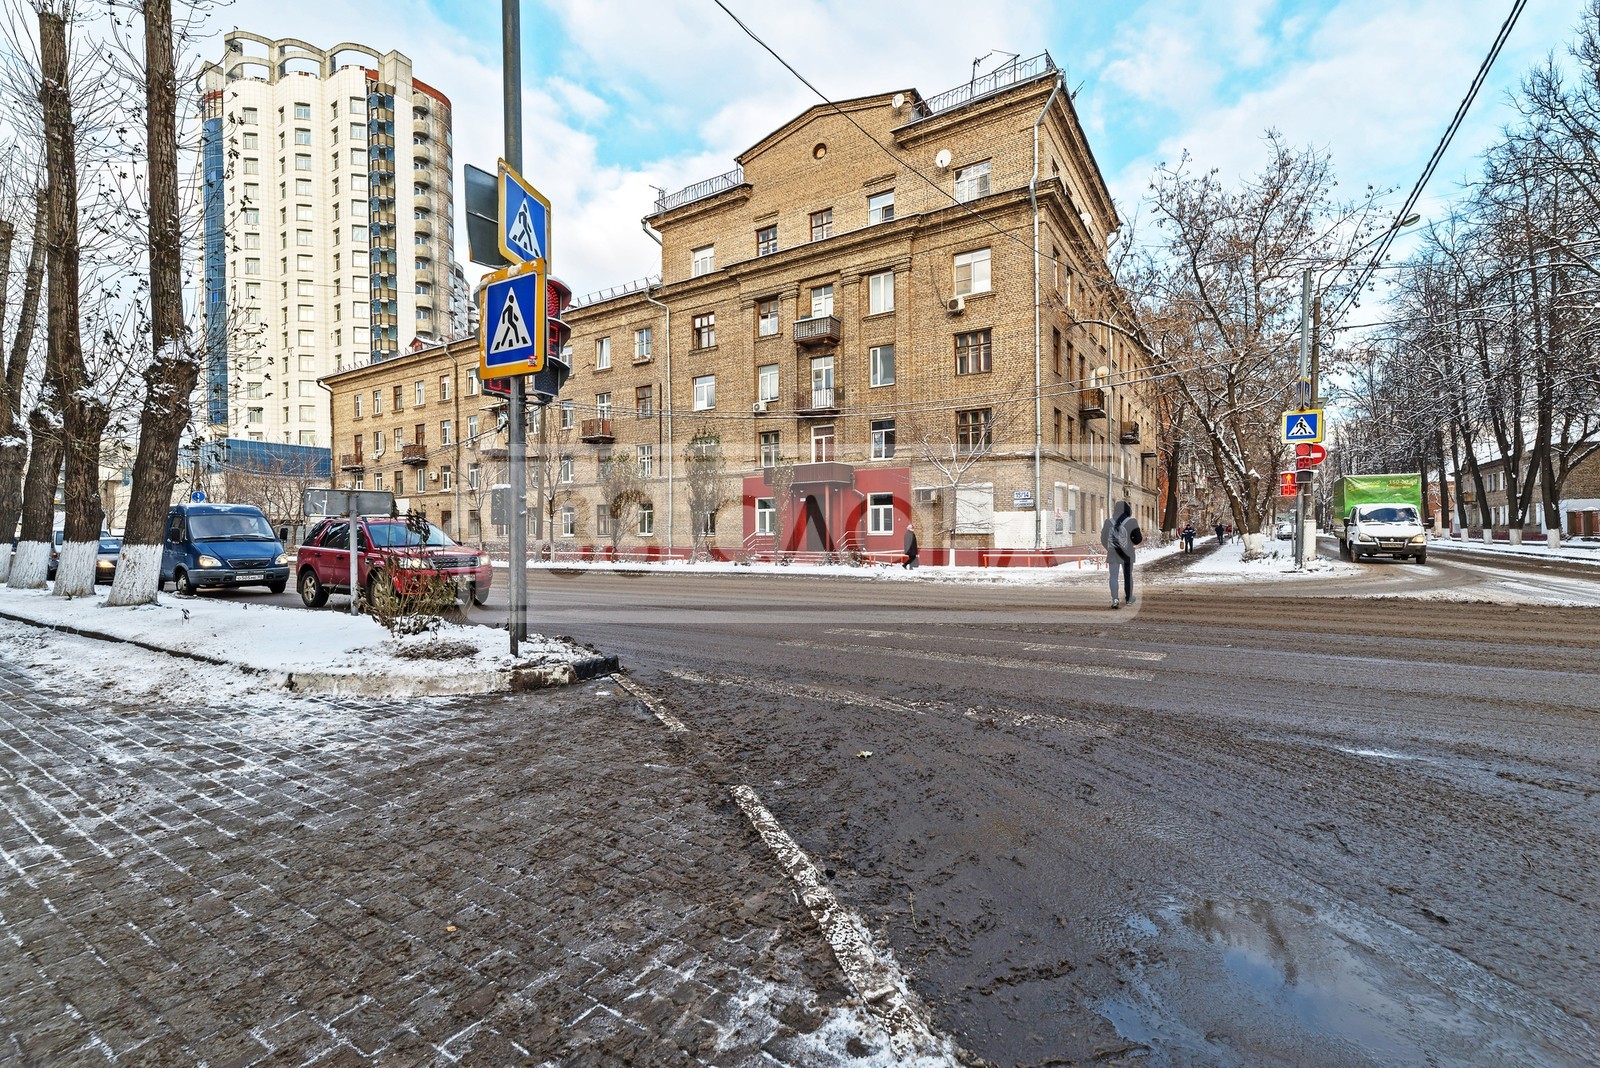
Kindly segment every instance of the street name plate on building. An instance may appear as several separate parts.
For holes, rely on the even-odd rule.
[[[1014,509],[1025,510],[1032,510],[1034,507],[1034,499],[1031,490],[1016,490],[1013,494],[1013,505]]]

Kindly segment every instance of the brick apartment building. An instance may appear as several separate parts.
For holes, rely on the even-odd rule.
[[[551,540],[579,545],[608,541],[612,511],[597,486],[602,463],[613,457],[637,462],[643,498],[618,536],[627,549],[682,551],[699,535],[717,551],[897,553],[913,519],[928,561],[992,562],[1003,549],[1057,555],[1096,541],[1109,496],[1129,500],[1147,530],[1156,526],[1157,424],[1140,381],[1147,355],[1128,335],[1102,325],[1118,302],[1097,280],[1118,219],[1057,69],[1044,54],[932,98],[899,91],[811,108],[743,152],[734,171],[660,198],[646,221],[662,246],[661,279],[584,299],[570,311],[572,376],[529,450],[543,459]],[[482,502],[462,493],[463,463],[478,464],[477,484],[503,481],[503,437],[465,373],[472,355],[453,344],[332,376],[335,463],[349,480],[394,480],[458,537],[493,536]],[[691,450],[718,455],[727,475],[718,507],[690,514]],[[445,374],[453,376],[451,401],[434,400]],[[468,408],[478,409],[477,432],[469,436],[462,421]],[[449,445],[431,426],[452,419]],[[380,462],[372,434],[388,433]],[[398,395],[410,422],[396,423]],[[375,394],[389,409],[371,412]]]
[[[1563,535],[1600,536],[1600,453],[1595,453],[1578,462],[1563,481],[1559,505]],[[1499,458],[1479,463],[1494,534],[1509,535],[1511,512],[1505,459]],[[1543,537],[1547,531],[1540,489],[1537,485],[1538,474],[1535,468],[1524,475],[1519,487],[1525,483],[1529,473],[1534,477],[1533,501],[1528,512],[1523,537]],[[1478,530],[1481,525],[1481,513],[1476,501],[1476,489],[1469,482],[1463,491],[1470,530]]]

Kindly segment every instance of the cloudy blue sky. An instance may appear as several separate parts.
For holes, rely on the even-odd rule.
[[[1096,155],[1124,214],[1134,214],[1155,165],[1189,150],[1200,165],[1236,175],[1260,165],[1262,131],[1275,126],[1292,142],[1329,148],[1345,187],[1396,186],[1396,210],[1425,163],[1512,6],[1511,0],[1061,0],[1042,3],[1007,0],[725,0],[732,9],[820,89],[835,99],[913,86],[927,96],[967,81],[982,54],[981,72],[1013,53],[1049,52],[1065,70]],[[731,169],[735,155],[817,100],[709,0],[523,0],[526,174],[555,204],[557,272],[580,293],[655,273],[655,247],[638,228],[658,186],[673,189]],[[492,0],[238,0],[212,20],[217,28],[299,37],[321,46],[350,39],[411,55],[418,76],[440,88],[455,104],[456,162],[492,167],[500,149],[500,4]],[[1482,149],[1510,117],[1505,95],[1531,64],[1566,47],[1586,0],[1530,0],[1477,105],[1431,185],[1423,214],[1442,216]]]

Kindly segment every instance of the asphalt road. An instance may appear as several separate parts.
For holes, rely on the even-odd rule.
[[[533,629],[588,641],[611,653],[690,730],[704,775],[753,788],[906,970],[940,1028],[993,1064],[1111,1063],[1206,1064],[1589,1064],[1600,1058],[1600,914],[1600,633],[1593,610],[1408,598],[1471,598],[1498,584],[1594,603],[1592,569],[1434,554],[1426,566],[1374,561],[1353,578],[1196,587],[1154,576],[1134,609],[1107,611],[1101,579],[1060,587],[973,586],[785,576],[540,571],[533,579]]]

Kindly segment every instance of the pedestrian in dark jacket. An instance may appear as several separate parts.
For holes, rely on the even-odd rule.
[[[1219,523],[1214,528],[1217,541],[1219,545],[1223,543],[1225,539],[1225,529],[1223,525]]]
[[[1111,594],[1111,608],[1120,608],[1119,591],[1119,571],[1126,601],[1131,604],[1135,601],[1133,590],[1133,564],[1137,545],[1142,543],[1143,535],[1127,501],[1117,503],[1115,518],[1106,520],[1102,528],[1100,543],[1106,548]]]
[[[1193,552],[1197,531],[1191,522],[1182,529],[1181,534],[1182,541],[1185,552]]]
[[[915,569],[918,565],[918,543],[914,529],[909,523],[906,529],[904,551],[903,567],[907,569]]]

